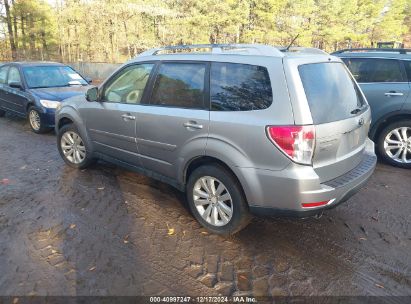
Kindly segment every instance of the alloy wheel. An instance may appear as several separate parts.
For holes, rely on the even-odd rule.
[[[411,127],[400,127],[393,130],[389,132],[385,138],[384,143],[384,149],[387,155],[393,160],[400,163],[406,164],[411,163]]]
[[[68,131],[62,135],[60,145],[61,145],[61,149],[63,153],[67,160],[74,164],[79,164],[83,162],[86,157],[86,148],[82,139],[78,134],[72,131]]]
[[[231,196],[228,190],[224,184],[216,178],[209,176],[205,176],[198,179],[194,185],[193,194],[193,200],[196,208],[202,218],[208,223],[214,226],[223,226],[229,223],[233,215],[233,204]]]
[[[40,130],[41,124],[41,122],[40,117],[38,112],[34,110],[31,110],[29,113],[29,121],[32,128],[36,131]]]

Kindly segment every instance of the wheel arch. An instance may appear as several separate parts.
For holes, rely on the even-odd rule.
[[[221,167],[225,169],[238,183],[243,194],[246,199],[248,205],[248,202],[246,192],[243,184],[237,173],[225,162],[216,157],[204,155],[204,156],[195,157],[188,162],[185,167],[183,175],[183,182],[184,186],[186,185],[189,177],[192,173],[196,169],[204,165],[216,165]]]
[[[213,164],[221,166],[235,176],[235,174],[231,168],[224,162],[217,158],[209,156],[204,155],[204,156],[195,157],[188,162],[187,163],[185,167],[183,178],[183,184],[187,183],[187,181],[192,172],[199,167],[203,165]]]
[[[83,120],[81,118],[77,111],[73,108],[69,106],[66,106],[62,108],[63,109],[57,111],[56,116],[55,122],[56,130],[57,131],[63,126],[67,124],[67,123],[71,123],[75,124],[79,126],[84,126]]]
[[[411,111],[395,111],[397,112],[392,112],[384,116],[377,121],[371,129],[369,133],[369,137],[375,142],[377,141],[380,134],[386,126],[387,126],[392,123],[403,120],[410,120],[411,122]]]
[[[28,112],[30,107],[35,107],[38,111],[39,109],[43,114],[44,110],[38,106],[39,102],[39,101],[36,97],[32,96],[29,96],[26,101],[24,106],[25,108],[25,114],[28,115]]]
[[[57,130],[61,129],[64,126],[68,124],[74,123],[74,121],[70,118],[64,116],[59,119],[57,124],[56,125]]]
[[[35,107],[35,103],[33,101],[29,101],[26,106],[25,111],[26,111],[26,115],[28,114],[30,107]]]

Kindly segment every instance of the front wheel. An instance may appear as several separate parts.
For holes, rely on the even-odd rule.
[[[377,147],[378,153],[383,160],[388,163],[394,166],[405,168],[411,168],[411,121],[407,120],[403,120],[389,125],[381,132],[377,143]]]
[[[59,152],[64,161],[70,166],[75,168],[82,169],[87,167],[92,164],[94,160],[91,155],[90,150],[74,124],[68,124],[59,129],[57,136],[57,143]]]
[[[191,211],[195,218],[206,228],[212,232],[226,235],[233,234],[241,230],[248,224],[251,217],[249,212],[247,203],[240,185],[236,178],[226,169],[217,165],[206,165],[198,168],[190,175],[187,185],[187,200]]]
[[[29,109],[28,114],[28,118],[30,126],[33,132],[39,134],[45,133],[51,130],[50,128],[45,126],[43,121],[41,118],[40,112],[33,106],[32,105]]]

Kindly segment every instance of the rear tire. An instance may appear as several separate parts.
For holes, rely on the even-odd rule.
[[[28,111],[28,118],[29,124],[33,132],[37,134],[42,134],[50,131],[52,129],[50,128],[45,126],[43,121],[41,118],[40,112],[33,106],[31,106]]]
[[[379,135],[377,142],[377,150],[378,154],[382,160],[389,164],[397,167],[406,168],[411,168],[411,120],[404,120],[398,122],[392,123],[385,127]]]
[[[227,170],[223,167],[218,165],[204,165],[194,170],[189,177],[186,190],[187,199],[191,212],[200,224],[212,232],[217,234],[228,235],[234,234],[247,226],[251,218],[246,200],[241,187],[239,183],[232,173]]]
[[[67,124],[58,130],[57,137],[57,144],[60,155],[66,163],[70,166],[74,168],[80,169],[84,169],[90,166],[95,161],[92,156],[90,147],[89,147],[87,142],[83,139],[78,130],[74,124]]]
[[[6,111],[0,109],[0,117],[4,117],[6,113]]]

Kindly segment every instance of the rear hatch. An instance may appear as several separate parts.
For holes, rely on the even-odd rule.
[[[359,87],[346,67],[341,61],[328,58],[328,61],[306,63],[295,66],[298,70],[306,100],[316,132],[316,144],[313,157],[313,167],[320,178],[321,182],[329,181],[344,174],[357,166],[362,160],[371,120],[369,107]]]

